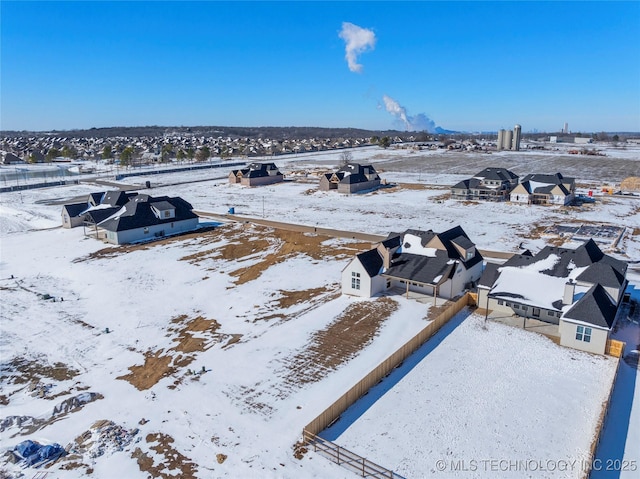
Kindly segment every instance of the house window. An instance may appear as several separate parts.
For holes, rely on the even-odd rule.
[[[527,311],[528,309],[528,307],[526,306],[524,306],[522,307],[523,311]]]
[[[360,290],[360,273],[354,272],[352,272],[352,289]]]
[[[514,303],[513,305],[513,309],[519,309],[519,305]]]
[[[503,305],[504,303],[504,301],[500,299],[497,301],[498,305]]]
[[[164,212],[164,216],[165,218],[169,218],[171,213],[169,213],[171,212],[167,210],[165,211]]]
[[[592,333],[592,328],[581,326],[577,326],[576,336],[576,340],[587,342],[590,342]]]
[[[148,227],[144,227],[144,234],[148,234],[149,233],[149,229]]]
[[[556,313],[553,311],[547,311],[547,315],[550,316],[555,316]]]

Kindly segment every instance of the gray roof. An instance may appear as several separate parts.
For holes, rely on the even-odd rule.
[[[455,272],[455,263],[451,262],[449,256],[446,251],[437,250],[435,257],[430,257],[406,253],[398,255],[394,255],[391,266],[385,271],[384,275],[408,280],[426,284],[439,284],[449,278],[452,273]]]
[[[591,324],[600,327],[609,329],[613,326],[617,311],[617,306],[602,286],[596,283],[574,304],[568,312],[563,315],[563,319],[571,319]]]
[[[625,282],[625,276],[621,272],[616,270],[611,264],[607,264],[603,260],[590,266],[577,277],[576,280],[588,282],[593,284],[598,283],[606,287],[620,288]]]
[[[474,176],[474,178],[482,178],[491,180],[512,181],[518,179],[518,175],[505,168],[493,167],[488,167],[483,170]]]
[[[483,286],[489,288],[491,288],[497,279],[499,275],[498,269],[500,265],[493,263],[486,263],[483,273],[478,283],[478,286]]]
[[[75,203],[73,204],[69,204],[63,205],[63,209],[66,211],[70,218],[71,217],[75,217],[77,216],[85,210],[87,209],[87,203]]]
[[[467,261],[458,251],[453,244],[454,240],[461,246],[466,249],[474,246],[460,225],[441,233],[436,233],[430,230],[424,231],[413,229],[408,229],[400,235],[396,234],[390,234],[386,241],[398,241],[398,244],[404,242],[405,235],[409,234],[420,238],[421,246],[426,246],[433,238],[438,237],[444,246],[446,250],[436,250],[435,257],[400,252],[393,255],[390,267],[385,271],[385,275],[409,280],[427,284],[438,284],[453,276],[456,268],[455,261],[459,262],[467,269],[484,260],[476,248],[474,257]]]
[[[341,167],[335,174],[343,184],[352,184],[378,180],[380,179],[374,167],[370,165],[362,165],[355,163],[349,163]],[[371,180],[365,175],[375,175],[375,177]]]
[[[616,259],[603,253],[591,238],[576,249],[549,246],[545,246],[541,251],[534,256],[530,256],[522,254],[513,256],[502,265],[516,267],[534,263],[545,259],[552,255],[557,255],[559,259],[552,268],[542,271],[545,274],[557,277],[568,277],[571,270],[575,267],[581,267],[590,266],[596,263],[601,262],[608,264],[618,273],[622,276],[626,274],[627,263]]]
[[[575,178],[569,177],[565,177],[560,173],[553,174],[530,174],[524,177],[520,182],[523,183],[528,181],[532,181],[540,183],[544,183],[558,185],[565,183],[575,183]]]

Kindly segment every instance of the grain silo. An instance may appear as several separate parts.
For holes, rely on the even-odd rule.
[[[518,151],[520,150],[521,130],[521,126],[518,124],[516,124],[513,131],[512,150]]]
[[[500,129],[498,132],[497,146],[497,150],[502,150],[503,148],[503,146],[505,131],[504,129]]]
[[[513,131],[511,130],[506,130],[504,135],[502,149],[509,150],[510,150],[512,146],[513,136]]]

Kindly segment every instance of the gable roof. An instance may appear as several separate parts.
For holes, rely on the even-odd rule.
[[[139,194],[137,193],[129,193],[118,190],[113,191],[107,191],[103,196],[101,200],[101,204],[107,204],[113,206],[122,206],[128,202],[130,198],[131,198]]]
[[[460,263],[467,269],[483,261],[482,256],[460,226],[457,226],[441,233],[436,233],[431,230],[425,231],[413,229],[408,229],[402,234],[393,233],[385,240],[392,245],[402,246],[393,256],[390,265],[383,274],[426,284],[439,284],[454,275],[456,268],[456,262]],[[474,255],[472,259],[466,260],[454,245],[454,242],[466,250],[474,248]],[[439,240],[443,247],[426,247],[435,237]],[[413,244],[412,238],[417,238],[421,241],[419,245]]]
[[[562,317],[562,319],[574,320],[591,324],[598,327],[608,329],[612,327],[614,323],[617,311],[617,306],[603,287],[598,284],[594,284]]]
[[[512,181],[518,179],[518,175],[505,168],[495,167],[488,167],[483,170],[474,176],[474,178],[483,179],[505,181]]]
[[[369,277],[373,277],[379,274],[381,269],[383,265],[383,261],[377,249],[373,249],[357,254],[356,257],[360,262],[363,266]]]
[[[407,253],[403,253],[395,256],[390,266],[382,275],[399,278],[426,284],[439,284],[449,278],[455,270],[455,263],[451,261],[446,251],[437,250],[434,256],[426,256]]]
[[[117,211],[109,217],[98,224],[100,227],[109,231],[123,231],[160,224],[175,222],[199,217],[192,210],[192,205],[179,197],[163,197],[153,198],[148,195],[140,194],[133,198]],[[175,217],[171,218],[158,218],[152,211],[151,206],[157,203],[164,204],[165,201],[175,208]]]
[[[370,181],[374,181],[380,179],[374,167],[370,165],[362,165],[355,163],[348,163],[335,172],[341,183],[346,184],[352,184]],[[372,180],[370,180],[366,175],[375,175]]]
[[[69,216],[70,217],[75,217],[87,209],[87,203],[75,203],[73,204],[69,204],[63,205],[63,208]]]
[[[610,264],[605,263],[603,260],[587,267],[587,269],[577,276],[576,280],[594,284],[598,283],[606,287],[620,288],[625,282],[625,277],[622,273],[618,271]]]

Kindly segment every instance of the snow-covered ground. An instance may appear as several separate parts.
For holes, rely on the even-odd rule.
[[[615,370],[616,360],[559,347],[545,337],[489,321],[485,326],[484,317],[463,312],[454,318],[416,353],[416,357],[372,389],[364,399],[342,415],[341,419],[325,431],[322,436],[405,477],[499,477],[502,472],[506,477],[581,478],[586,466],[602,404],[606,399]],[[561,460],[574,465],[565,471],[553,469]]]
[[[313,347],[315,338],[360,301],[336,295],[341,271],[351,256],[292,254],[264,268],[258,276],[238,285],[238,270],[256,265],[278,249],[275,241],[262,228],[225,226],[201,236],[131,249],[113,248],[114,253],[96,254],[106,246],[82,235],[82,228],[60,229],[60,207],[46,202],[104,190],[105,186],[79,185],[0,194],[0,355],[2,364],[0,444],[4,450],[25,439],[67,445],[82,435],[97,438],[96,421],[105,420],[134,433],[126,445],[103,444],[101,457],[79,452],[78,465],[60,477],[83,477],[92,469],[92,478],[147,477],[138,464],[162,465],[166,477],[190,477],[166,458],[180,454],[182,464],[196,464],[198,477],[349,477],[350,473],[313,454],[295,460],[292,447],[306,424],[393,351],[425,326],[426,305],[395,297],[397,307],[356,356],[304,383],[294,381],[295,361]],[[536,250],[554,238],[530,234],[533,228],[561,222],[590,221],[626,226],[628,230],[615,255],[628,260],[640,260],[640,240],[633,232],[640,227],[640,200],[608,197],[583,208],[536,207],[501,204],[465,204],[443,198],[446,189],[389,189],[349,196],[317,191],[313,171],[338,164],[338,152],[275,159],[285,174],[309,180],[251,189],[228,184],[222,179],[175,185],[170,184],[224,177],[229,171],[212,170],[124,179],[124,183],[140,185],[150,179],[154,187],[143,192],[183,197],[197,209],[223,214],[233,205],[237,214],[377,234],[413,228],[441,230],[460,224],[480,248],[516,251],[520,245]],[[465,414],[451,418],[459,433],[448,432],[444,441],[458,437],[450,446],[453,456],[435,446],[428,456],[420,444],[432,442],[429,415],[415,448],[430,460],[443,453],[443,459],[500,459],[486,449],[491,438],[504,449],[516,439],[537,441],[546,424],[553,440],[530,452],[526,458],[563,457],[581,458],[598,411],[599,393],[581,400],[586,382],[575,381],[588,371],[606,383],[610,361],[562,349],[535,335],[493,324],[485,331],[471,315],[423,359],[443,366],[441,394],[457,394],[459,408],[471,408],[495,428],[466,434]],[[387,164],[381,176],[389,181],[450,185],[462,177],[460,173],[393,170]],[[377,445],[371,444],[362,452],[365,457],[408,474],[427,466],[427,459],[413,460],[411,449],[376,461]],[[504,371],[504,381],[534,395],[529,403],[508,387],[496,390],[482,385],[482,374],[462,380],[473,366],[487,365],[487,371]],[[123,378],[147,361],[167,370],[148,389],[138,389]],[[257,245],[237,262],[226,258],[220,252],[236,241],[233,236],[243,236],[245,245]],[[354,161],[381,163],[396,154],[399,166],[405,153],[380,153],[355,149]],[[517,381],[533,384],[508,358],[520,358],[522,369],[552,381],[537,380],[535,393]],[[556,411],[573,392],[581,417]],[[332,239],[323,243],[325,250],[353,248],[351,241]],[[399,402],[407,414],[420,405],[408,396]],[[421,383],[420,362],[404,379]],[[442,395],[428,389],[434,407],[443,408]],[[461,383],[452,391],[443,372],[448,371]],[[496,418],[497,405],[507,403],[509,413]],[[636,400],[628,418],[640,424]],[[377,436],[375,421],[367,425],[367,437]],[[537,350],[539,371],[527,362]],[[281,302],[297,293],[303,297],[302,301]],[[570,384],[560,379],[562,370],[572,378]],[[482,402],[464,402],[465,396],[482,398]],[[39,294],[51,294],[57,301],[39,299]],[[575,430],[577,439],[557,436]],[[397,443],[409,449],[409,442],[396,436]],[[629,427],[629,437],[637,437],[638,428]],[[30,383],[16,383],[18,377],[29,378]],[[636,381],[632,397],[640,395]],[[500,397],[489,401],[489,391]]]

